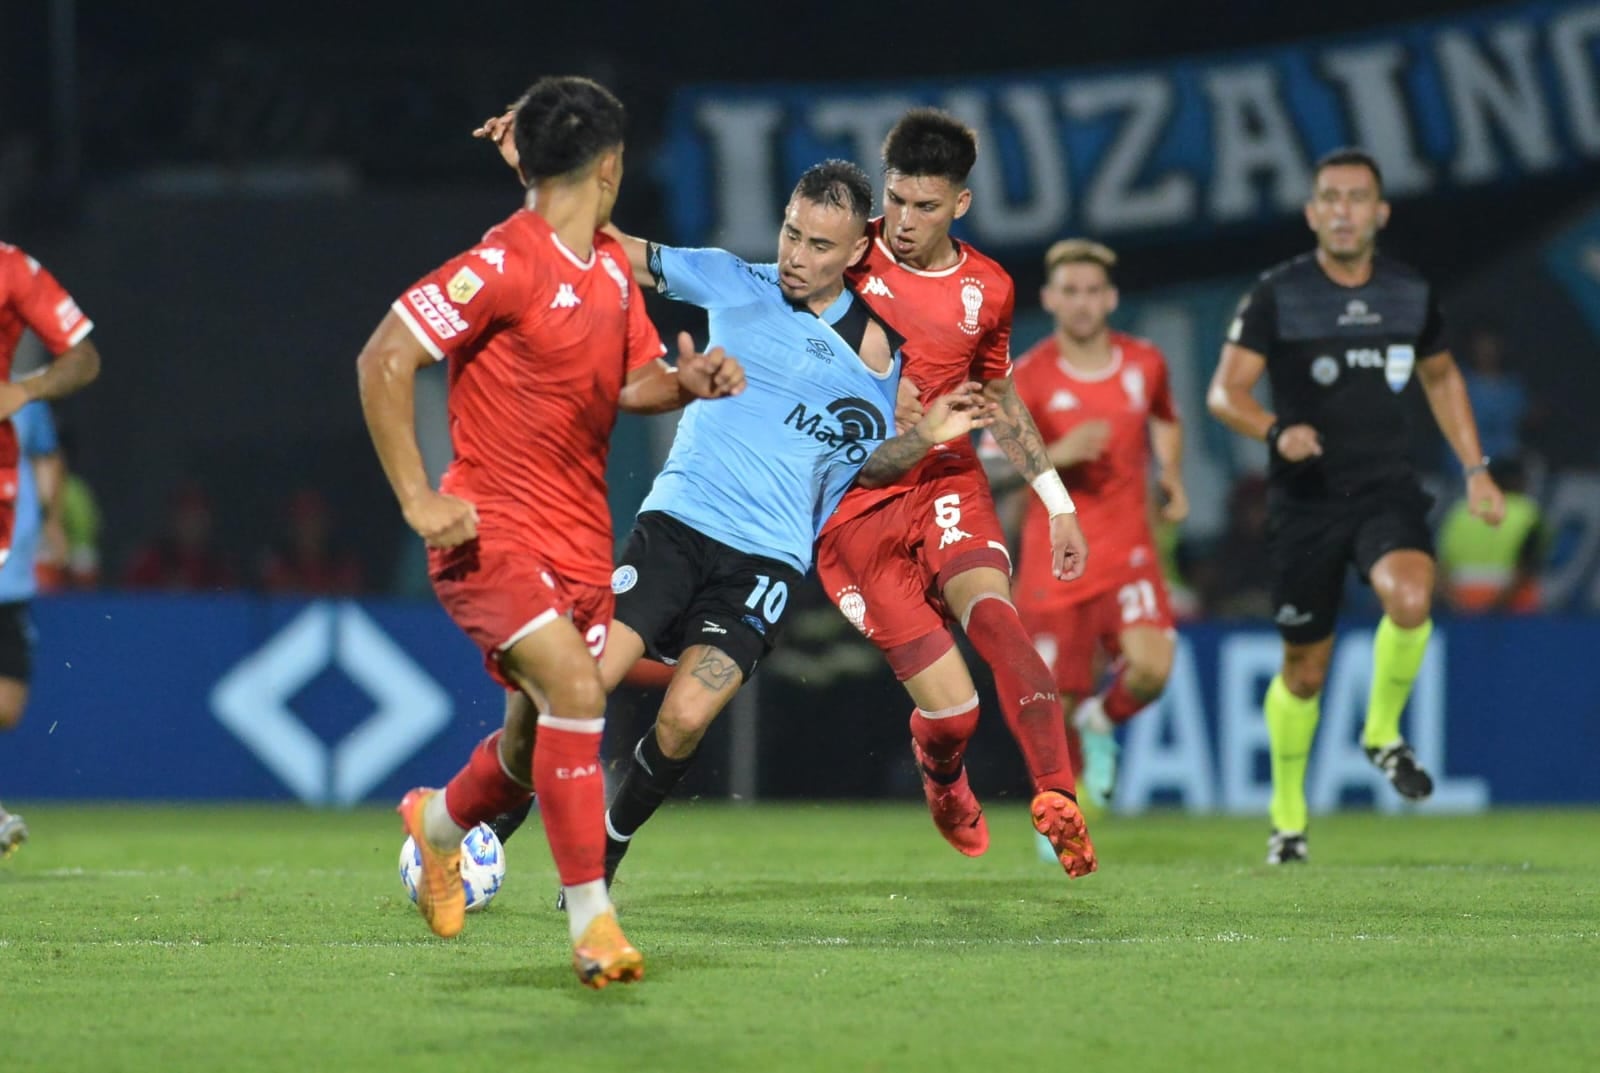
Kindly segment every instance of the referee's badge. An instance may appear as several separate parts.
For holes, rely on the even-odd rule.
[[[1389,345],[1386,355],[1385,372],[1386,381],[1393,392],[1399,393],[1409,381],[1415,364],[1415,354],[1412,345]]]
[[[615,568],[611,581],[611,587],[614,595],[620,595],[632,589],[638,581],[638,571],[633,565],[625,564]]]

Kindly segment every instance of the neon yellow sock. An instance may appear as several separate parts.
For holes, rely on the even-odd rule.
[[[1369,748],[1383,747],[1398,739],[1401,715],[1421,666],[1432,629],[1431,619],[1412,629],[1401,628],[1385,615],[1376,630],[1373,645],[1373,671],[1362,744]]]
[[[1280,675],[1273,678],[1267,691],[1264,707],[1271,749],[1271,772],[1273,792],[1270,816],[1274,829],[1287,832],[1305,832],[1307,823],[1307,807],[1304,789],[1305,774],[1319,716],[1319,698],[1301,699],[1291,694]]]

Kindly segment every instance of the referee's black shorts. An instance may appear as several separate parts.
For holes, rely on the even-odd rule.
[[[784,562],[744,552],[712,539],[664,512],[652,511],[639,515],[621,553],[612,583],[616,601],[614,617],[640,635],[651,658],[674,664],[685,649],[701,644],[719,649],[737,665],[747,682],[759,661],[773,650],[780,634],[789,600],[802,575]]]
[[[1426,518],[1433,500],[1413,482],[1398,482],[1359,496],[1321,504],[1276,500],[1269,510],[1268,530],[1275,626],[1285,641],[1298,645],[1322,640],[1333,633],[1340,608],[1346,567],[1353,564],[1362,580],[1370,584],[1370,570],[1386,553],[1411,548],[1434,556],[1434,543]]]

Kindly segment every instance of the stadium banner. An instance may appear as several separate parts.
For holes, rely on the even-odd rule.
[[[1412,198],[1573,171],[1600,159],[1600,3],[1543,0],[1355,35],[1123,67],[1044,71],[963,80],[810,84],[690,85],[673,97],[660,163],[675,243],[719,245],[752,257],[770,252],[775,211],[802,169],[828,156],[842,156],[875,168],[883,136],[908,106],[932,104],[949,110],[977,129],[983,149],[971,181],[980,194],[959,228],[972,242],[991,250],[1033,247],[1073,230],[1122,244],[1254,225],[1300,211],[1315,158],[1338,145],[1361,144],[1379,159],[1391,198]]]
[[[410,786],[449,778],[477,740],[500,724],[503,695],[485,678],[479,654],[437,608],[424,603],[272,600],[242,595],[209,597],[59,597],[39,601],[33,609],[39,637],[32,704],[22,727],[0,740],[0,791],[6,799],[297,799],[319,807],[394,800]],[[1406,731],[1439,782],[1431,809],[1472,812],[1494,803],[1600,802],[1591,759],[1600,753],[1600,678],[1577,673],[1600,647],[1600,618],[1441,620],[1414,692]],[[1270,629],[1209,625],[1185,626],[1167,696],[1128,726],[1117,805],[1127,811],[1172,805],[1203,812],[1264,813],[1270,791],[1261,697],[1279,662],[1280,644]],[[1336,646],[1307,786],[1317,812],[1354,804],[1396,810],[1402,805],[1358,749],[1370,664],[1371,630],[1352,627]],[[862,713],[842,710],[829,736],[844,750]],[[765,717],[782,717],[798,699],[788,697]]]

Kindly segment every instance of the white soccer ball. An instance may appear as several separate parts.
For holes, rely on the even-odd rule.
[[[461,877],[467,900],[466,910],[470,912],[486,908],[502,885],[506,872],[505,852],[499,839],[487,824],[480,823],[462,839]],[[399,861],[400,878],[411,901],[415,902],[422,869],[420,852],[412,838],[408,836],[401,849]]]

